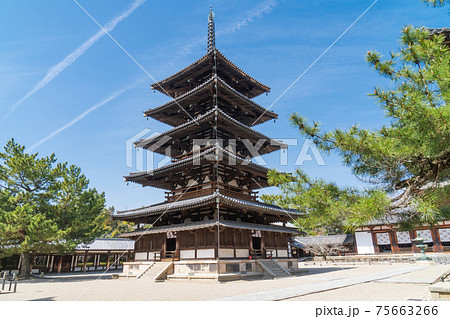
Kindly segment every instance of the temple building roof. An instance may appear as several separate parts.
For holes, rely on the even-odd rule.
[[[450,45],[450,28],[444,27],[442,28],[425,28],[429,31],[430,35],[444,35],[445,38],[443,43],[449,45]]]
[[[295,210],[287,210],[277,206],[264,203],[233,198],[216,192],[216,193],[209,195],[171,202],[165,202],[149,206],[123,211],[118,211],[117,214],[113,215],[113,219],[117,219],[124,220],[161,214],[162,213],[168,213],[181,210],[197,208],[203,207],[217,202],[217,198],[220,204],[229,207],[249,210],[264,213],[287,216],[293,219],[305,214]]]
[[[216,82],[213,76],[202,84],[172,100],[158,107],[144,111],[145,115],[172,126],[180,125],[198,115],[204,113],[208,110],[214,107],[215,100],[213,97],[216,93],[215,86],[217,82],[218,107],[247,126],[253,126],[265,122],[269,120],[278,118],[277,114],[265,108],[251,100],[234,89],[218,76]]]
[[[134,241],[125,239],[117,238],[95,238],[93,241],[87,244],[80,244],[76,246],[75,250],[78,251],[134,251]]]
[[[301,248],[314,247],[331,246],[350,245],[354,243],[354,236],[351,234],[338,234],[340,235],[317,236],[299,237],[295,237],[292,243],[294,247]]]
[[[216,110],[218,117],[218,131],[222,129],[239,141],[247,138],[253,145],[264,139],[264,143],[258,151],[260,155],[287,148],[286,144],[280,141],[274,140],[259,132],[239,122],[218,108],[214,108],[193,120],[185,123],[159,135],[139,140],[135,143],[136,147],[142,147],[146,149],[167,156],[166,151],[169,146],[172,146],[170,156],[174,157],[178,156],[175,147],[182,145],[178,142],[184,141],[188,141],[191,149],[193,139],[212,138],[212,136],[199,135],[204,132],[206,128],[212,128]]]
[[[263,93],[269,92],[270,88],[256,80],[234,64],[229,60],[218,50],[214,49],[198,60],[180,71],[165,79],[152,84],[151,88],[159,91],[173,98],[177,97],[191,90],[204,82],[212,76],[216,70],[218,76],[227,82],[237,91],[249,98],[255,97]]]
[[[295,229],[286,227],[271,225],[267,225],[225,220],[205,220],[207,221],[202,221],[178,224],[169,225],[154,227],[148,229],[144,229],[138,230],[132,232],[119,235],[119,237],[133,237],[151,234],[171,232],[186,231],[205,228],[216,227],[219,225],[225,227],[239,229],[244,229],[264,231],[276,232],[292,234],[296,234],[298,235],[303,233]]]
[[[215,158],[216,150],[218,151],[220,162],[226,163],[233,165],[238,166],[241,172],[252,173],[253,176],[259,176],[257,182],[253,182],[252,189],[256,189],[269,186],[267,182],[267,174],[268,168],[261,166],[241,157],[238,156],[220,147],[214,145],[195,154],[191,157],[187,157],[185,158],[156,169],[143,172],[134,172],[127,176],[125,176],[125,181],[137,183],[143,186],[151,186],[166,189],[171,189],[172,185],[171,181],[175,175],[185,174],[187,172],[192,168],[199,168],[206,163],[211,163],[211,156]]]

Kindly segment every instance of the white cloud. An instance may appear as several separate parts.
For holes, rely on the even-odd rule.
[[[246,26],[250,23],[255,21],[255,19],[262,17],[265,13],[270,13],[277,4],[277,0],[266,0],[258,5],[252,10],[248,11],[246,15],[241,19],[227,28],[222,32],[218,32],[218,34],[225,34],[232,33]]]

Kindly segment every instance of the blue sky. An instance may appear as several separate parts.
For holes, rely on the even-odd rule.
[[[153,204],[163,200],[163,191],[124,183],[122,176],[133,170],[126,166],[125,142],[145,127],[157,133],[170,129],[167,125],[143,117],[142,111],[168,101],[168,96],[150,91],[149,84],[153,82],[108,36],[95,35],[100,29],[74,1],[0,1],[0,86],[0,145],[12,137],[41,155],[56,154],[58,159],[80,166],[93,187],[106,193],[107,203],[121,209]],[[265,134],[278,139],[299,138],[299,146],[290,146],[288,153],[288,166],[279,166],[279,154],[274,153],[264,157],[269,166],[291,172],[303,141],[294,128],[288,125],[289,114],[297,112],[322,123],[325,129],[349,127],[356,123],[365,128],[378,128],[386,121],[380,109],[367,95],[376,84],[389,85],[369,68],[364,59],[365,52],[375,49],[385,54],[396,49],[401,27],[409,24],[417,26],[440,27],[449,25],[448,10],[427,8],[415,0],[379,0],[296,84],[272,108],[280,116],[276,123],[268,122],[255,127]],[[271,87],[271,94],[255,98],[261,105],[268,106],[363,12],[372,4],[373,0],[286,1],[280,0],[252,1],[218,0],[212,2],[216,16],[216,45],[226,56],[252,76]],[[167,77],[205,54],[208,11],[212,1],[134,1],[78,0],[79,4],[103,26],[115,19],[121,20],[111,29],[111,35],[157,80]],[[314,162],[305,162],[302,168],[311,175],[344,185],[367,186],[356,179],[335,155],[323,155],[326,166],[319,166]],[[76,50],[91,38],[95,38],[89,47]]]

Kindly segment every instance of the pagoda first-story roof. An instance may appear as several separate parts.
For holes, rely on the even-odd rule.
[[[263,231],[285,233],[296,235],[299,235],[303,233],[296,229],[287,227],[272,225],[259,224],[225,220],[219,220],[210,220],[169,225],[154,227],[147,229],[142,229],[127,233],[119,235],[119,237],[131,238],[145,235],[172,232],[188,231],[193,230],[205,228],[211,228],[219,226],[237,229],[243,229]]]
[[[216,192],[216,193],[209,195],[171,202],[165,202],[149,206],[123,211],[119,211],[111,218],[118,220],[126,220],[130,221],[150,217],[157,218],[162,214],[169,214],[173,212],[184,211],[191,209],[197,209],[219,203],[223,207],[227,207],[243,211],[250,211],[263,214],[274,215],[282,217],[286,220],[292,220],[305,214],[296,210],[284,209],[274,205],[259,202],[233,198]]]
[[[205,149],[190,157],[185,158],[153,170],[142,172],[134,172],[125,177],[125,181],[140,184],[143,186],[151,186],[169,190],[172,190],[172,181],[175,177],[182,178],[186,178],[186,172],[200,170],[208,163],[212,165],[217,154],[220,162],[237,170],[239,174],[245,174],[251,177],[250,184],[251,189],[257,189],[263,187],[268,187],[267,178],[268,168],[259,165],[236,155],[229,151],[215,145]],[[251,179],[255,179],[252,183]]]
[[[217,104],[220,109],[247,126],[251,126],[265,122],[269,120],[278,118],[278,114],[266,109],[240,93],[234,89],[219,77],[212,76],[205,82],[182,95],[158,107],[144,111],[145,115],[172,126],[180,125],[184,123],[214,107],[216,103],[215,95],[217,94]]]
[[[159,91],[174,98],[183,94],[191,90],[204,82],[214,74],[218,75],[233,87],[237,91],[249,98],[255,97],[259,95],[270,91],[269,87],[261,83],[246,73],[229,60],[219,51],[215,49],[182,70],[165,79],[152,84],[151,88]]]
[[[224,112],[217,108],[214,108],[193,120],[185,123],[166,132],[153,137],[142,139],[135,143],[136,147],[142,147],[150,151],[165,155],[169,155],[172,157],[177,157],[181,155],[183,151],[190,152],[193,146],[192,143],[194,139],[213,139],[215,135],[212,129],[215,124],[215,115],[217,111],[218,124],[217,129],[217,135],[218,139],[235,139],[239,144],[241,140],[248,140],[254,146],[262,140],[264,142],[258,150],[258,155],[263,155],[281,149],[287,148],[286,144],[280,141],[274,140],[234,119]],[[248,156],[253,156],[249,152]],[[237,145],[238,148],[243,145]]]

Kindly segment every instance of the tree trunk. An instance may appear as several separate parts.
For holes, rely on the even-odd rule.
[[[29,253],[21,253],[21,260],[22,258],[19,274],[18,276],[24,278],[29,278],[31,274],[31,254]]]

